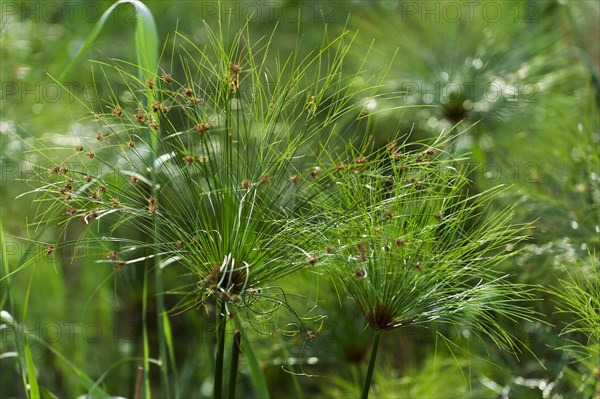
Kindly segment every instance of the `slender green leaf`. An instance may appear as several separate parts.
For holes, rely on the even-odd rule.
[[[156,26],[151,12],[142,1],[132,0],[119,0],[109,7],[102,15],[88,36],[81,49],[64,69],[58,80],[61,82],[73,66],[90,47],[94,42],[108,19],[115,9],[121,4],[128,3],[135,7],[137,19],[136,23],[135,38],[137,62],[140,68],[140,78],[144,81],[150,78],[155,71],[158,59],[158,35]]]

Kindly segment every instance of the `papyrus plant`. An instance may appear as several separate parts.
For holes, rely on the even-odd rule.
[[[43,184],[32,191],[42,204],[36,222],[40,227],[57,224],[64,230],[75,224],[86,227],[76,244],[82,254],[90,244],[106,247],[105,262],[118,272],[124,268],[162,269],[177,263],[194,284],[178,286],[177,292],[185,294],[175,313],[216,303],[217,331],[214,396],[221,397],[226,324],[238,308],[250,306],[275,281],[318,260],[307,252],[303,224],[296,222],[330,182],[321,164],[322,147],[338,140],[344,127],[365,115],[355,97],[373,95],[374,81],[356,86],[361,70],[340,74],[354,36],[346,32],[332,39],[324,38],[322,47],[306,52],[299,46],[286,58],[270,51],[271,37],[254,41],[246,29],[231,34],[229,27],[215,32],[205,25],[208,45],[201,48],[180,34],[174,37],[172,53],[181,55],[181,72],[171,71],[173,63],[163,59],[158,71],[145,71],[149,78],[140,79],[139,66],[119,60],[95,63],[99,76],[127,90],[112,93],[98,104],[87,105],[90,112],[82,132],[55,139],[62,144],[44,150],[38,142],[31,156],[48,161],[50,166],[37,168]],[[170,350],[169,364],[175,365],[168,329],[162,337]],[[48,251],[74,244],[65,240],[49,244]],[[159,281],[155,287],[162,294],[171,290]],[[168,313],[159,311],[161,320],[168,326]],[[144,338],[144,357],[149,358],[149,349]]]
[[[320,258],[326,268],[341,284],[347,293],[360,307],[368,324],[375,332],[371,358],[362,396],[367,398],[381,332],[408,326],[431,326],[436,322],[466,328],[479,335],[488,337],[497,345],[512,349],[515,342],[499,321],[503,318],[516,319],[532,316],[519,302],[529,297],[528,288],[510,283],[507,276],[495,267],[499,262],[507,259],[518,242],[520,228],[510,225],[510,209],[490,212],[490,201],[499,189],[476,194],[467,192],[467,172],[459,160],[439,150],[448,143],[433,146],[418,144],[408,145],[397,140],[389,143],[387,148],[370,154],[365,150],[351,148],[345,158],[331,159],[338,171],[331,176],[332,184],[316,213],[326,223],[315,223],[315,241],[321,249]]]

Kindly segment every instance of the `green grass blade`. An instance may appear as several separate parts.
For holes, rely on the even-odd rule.
[[[245,333],[241,322],[236,318],[235,318],[237,326],[241,332],[241,339],[242,351],[248,362],[251,378],[258,397],[263,398],[269,398],[269,393],[267,384],[259,362],[252,348],[252,346]]]
[[[151,12],[141,1],[133,0],[119,0],[110,6],[102,15],[88,36],[82,47],[76,55],[63,70],[58,80],[61,82],[73,66],[90,47],[98,36],[104,25],[112,13],[120,4],[129,3],[135,7],[137,19],[137,23],[135,33],[135,40],[137,61],[140,68],[140,77],[145,81],[155,71],[158,59],[158,35],[155,23]]]
[[[27,340],[25,335],[23,335],[24,354],[27,368],[28,382],[29,388],[28,390],[29,398],[40,398],[40,392],[38,383],[35,371],[35,367],[33,361],[30,348]]]
[[[58,399],[58,396],[55,395],[45,387],[40,387],[41,398],[44,399]]]
[[[172,366],[173,371],[174,379],[177,382],[177,378],[175,356],[171,329],[170,324],[167,313],[163,311],[162,315],[163,319],[164,335],[164,339],[166,343],[168,351],[169,359]],[[175,398],[180,398],[179,387],[176,382],[174,385],[175,393]]]
[[[1,252],[0,254],[2,261],[3,268],[2,273],[1,281],[6,278],[10,275],[10,271],[8,259],[8,255],[6,250],[7,246],[5,240],[4,232],[2,223],[0,223],[0,242]],[[14,312],[13,305],[12,293],[11,288],[11,281],[7,280],[7,285],[0,301],[0,309],[8,308],[11,313]],[[6,303],[9,306],[5,306]]]
[[[23,356],[25,357],[25,361],[27,370],[27,377],[28,385],[25,390],[28,392],[29,398],[40,398],[39,386],[37,381],[37,377],[35,371],[33,360],[27,338],[24,332],[22,337],[23,349]],[[25,301],[23,309],[23,322],[25,322],[30,295],[31,291],[31,287],[33,279],[35,272],[35,268],[31,273],[25,297]]]

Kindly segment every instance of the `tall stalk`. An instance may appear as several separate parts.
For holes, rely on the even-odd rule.
[[[377,331],[374,337],[368,369],[365,381],[361,398],[364,399],[368,399],[369,391],[372,379],[376,357],[378,349],[381,332]]]
[[[234,399],[235,397],[236,385],[238,366],[240,351],[241,335],[241,331],[237,328],[233,337],[232,344],[231,361],[230,365],[228,389],[228,399]]]
[[[225,302],[222,300],[220,308],[217,312],[216,318],[217,348],[215,367],[213,394],[214,399],[220,399],[222,396],[222,380],[223,372],[224,354],[224,350],[226,327],[226,323],[227,319],[225,314],[226,310]]]
[[[161,375],[161,392],[163,396],[170,393],[167,370],[167,358],[165,340],[164,314],[165,310],[163,293],[164,288],[161,264],[160,250],[158,246],[160,242],[160,217],[153,217],[152,222],[152,248],[154,248],[153,266],[155,278],[156,312],[158,332],[159,355]],[[158,139],[151,129],[148,129],[150,137],[152,160],[152,164],[154,165],[158,156]],[[152,198],[159,199],[158,184],[156,176],[156,170],[151,171],[152,194]]]

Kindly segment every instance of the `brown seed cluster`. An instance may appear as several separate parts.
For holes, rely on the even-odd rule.
[[[152,196],[148,198],[148,209],[150,214],[156,214],[158,207],[156,203],[156,199]]]
[[[157,131],[159,126],[158,124],[152,115],[148,115],[147,118],[146,122],[147,126],[156,131]]]
[[[196,129],[198,133],[203,134],[207,133],[208,132],[210,127],[208,123],[206,122],[201,122],[196,125]]]
[[[183,159],[186,166],[189,166],[193,164],[195,160],[195,159],[193,155],[186,155]]]
[[[393,141],[387,144],[387,152],[394,158],[398,159],[402,159],[404,156],[403,152],[399,149],[398,150],[396,141]]]
[[[343,162],[337,162],[335,166],[335,169],[338,171],[345,171],[347,169],[347,165]]]
[[[204,100],[200,98],[195,97],[191,97],[188,101],[191,106],[203,106],[204,104]]]
[[[164,104],[158,101],[154,101],[151,106],[154,113],[156,113],[160,112],[164,114],[165,114],[170,110]]]
[[[146,119],[147,116],[145,111],[144,110],[140,108],[134,115],[134,117],[138,122],[143,123]]]
[[[64,175],[68,173],[69,169],[67,166],[53,165],[49,170],[49,174],[51,175],[56,174],[60,175]]]
[[[355,269],[355,276],[357,279],[361,279],[365,278],[367,274],[365,269],[359,267]]]
[[[118,106],[116,106],[112,111],[112,115],[116,117],[120,117],[123,116],[124,113],[122,109]]]
[[[361,260],[363,261],[367,261],[367,247],[365,243],[364,242],[360,242],[356,244],[356,247],[360,254]]]
[[[261,178],[261,184],[265,185],[269,185],[271,184],[271,180],[269,176],[270,175],[263,175]]]
[[[46,256],[50,256],[54,253],[55,249],[55,246],[53,245],[49,245],[46,247],[45,254]]]
[[[241,72],[241,67],[237,64],[231,63],[230,66],[230,73],[226,75],[226,81],[228,85],[230,93],[235,94],[239,88],[239,76]]]

